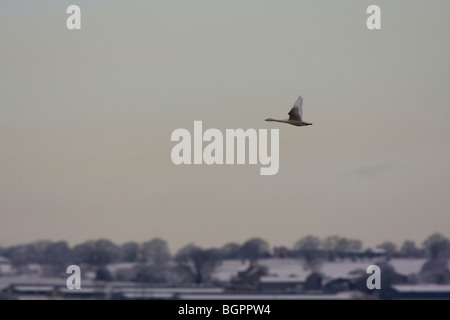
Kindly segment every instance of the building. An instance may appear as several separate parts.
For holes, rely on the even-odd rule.
[[[9,259],[5,257],[1,256],[0,257],[0,276],[11,275],[15,273],[15,271]]]
[[[450,285],[423,284],[417,284],[413,285],[392,285],[390,288],[380,291],[380,299],[396,300],[403,299],[433,299],[431,300],[446,299],[444,300],[450,299]]]
[[[253,261],[249,261],[244,270],[238,271],[237,275],[231,278],[230,284],[227,288],[227,290],[238,291],[252,291],[256,290],[261,277],[267,274],[267,268],[260,265]]]
[[[325,283],[323,288],[325,292],[330,293],[335,293],[345,291],[349,291],[353,289],[353,282],[351,279],[339,277],[339,278],[332,279]]]
[[[293,257],[292,251],[283,246],[279,246],[281,247],[274,247],[273,252],[273,258],[289,258]]]
[[[258,290],[262,292],[279,293],[298,292],[302,292],[304,287],[304,279],[297,277],[290,277],[268,276],[264,276],[260,278],[258,286]]]

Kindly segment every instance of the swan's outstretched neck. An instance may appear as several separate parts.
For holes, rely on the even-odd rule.
[[[266,120],[265,118],[265,121],[269,121],[282,122],[287,122],[284,120],[280,120],[271,118],[267,118]]]

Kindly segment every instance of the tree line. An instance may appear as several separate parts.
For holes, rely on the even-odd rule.
[[[252,238],[241,244],[234,242],[230,242],[219,248],[203,248],[193,244],[188,244],[171,255],[167,241],[160,238],[155,238],[145,242],[129,242],[119,245],[110,240],[104,239],[87,241],[71,247],[66,241],[40,241],[7,247],[0,247],[0,255],[8,258],[13,265],[19,272],[24,271],[31,264],[39,264],[46,275],[63,275],[68,264],[75,264],[83,266],[84,270],[91,270],[95,272],[97,280],[122,280],[153,283],[210,283],[213,272],[223,259],[238,259],[255,261],[260,259],[273,257],[274,252],[268,242],[260,238]],[[345,257],[348,253],[361,252],[363,247],[360,240],[336,236],[332,236],[322,239],[310,235],[299,239],[290,249],[286,248],[288,257],[302,259],[306,268],[317,270],[324,261],[333,261]],[[435,263],[450,256],[450,240],[439,233],[435,233],[427,238],[419,247],[412,241],[407,240],[399,247],[389,240],[380,244],[376,248],[382,249],[387,258],[428,258]],[[125,265],[112,272],[108,266],[112,264]]]

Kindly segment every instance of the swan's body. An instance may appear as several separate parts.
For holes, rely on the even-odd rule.
[[[297,99],[289,113],[289,119],[283,120],[274,119],[270,118],[265,119],[265,121],[273,121],[285,123],[297,126],[303,126],[312,125],[312,123],[310,123],[303,121],[303,113],[302,108],[303,100],[302,96],[298,96],[300,97]]]

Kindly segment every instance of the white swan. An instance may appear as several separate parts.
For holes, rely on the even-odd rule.
[[[302,116],[303,118],[303,113],[302,108],[303,100],[302,96],[299,96],[289,113],[289,119],[284,120],[280,120],[269,118],[265,119],[265,121],[274,121],[279,122],[286,123],[297,126],[303,126],[312,125],[312,123],[310,123],[303,121]]]

